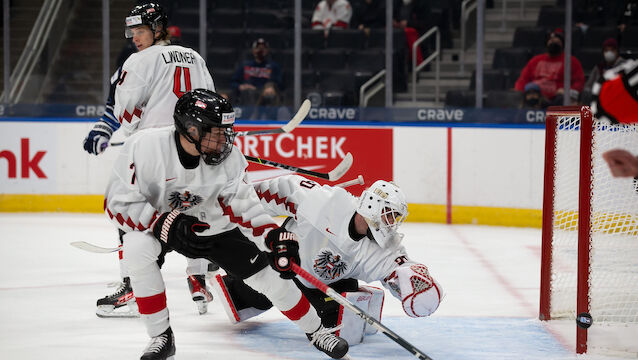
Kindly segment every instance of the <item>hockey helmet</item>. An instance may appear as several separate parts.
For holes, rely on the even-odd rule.
[[[232,151],[235,134],[233,127],[235,116],[233,108],[229,102],[220,95],[210,90],[202,89],[195,89],[179,98],[175,106],[174,115],[175,126],[178,133],[184,136],[187,140],[195,145],[197,150],[202,156],[206,164],[213,165],[217,165],[224,161]],[[202,141],[206,141],[206,133],[210,133],[214,129],[218,129],[222,129],[225,141],[221,150],[214,150],[202,151]],[[217,148],[216,143],[210,147]]]
[[[125,20],[126,25],[125,34],[126,38],[133,38],[133,33],[130,28],[147,25],[154,34],[160,24],[161,26],[161,34],[160,38],[164,38],[167,33],[167,28],[168,18],[162,7],[158,4],[154,3],[146,3],[148,4],[139,5],[133,8]]]
[[[398,227],[404,222],[408,214],[406,197],[401,189],[393,183],[381,180],[378,180],[362,193],[360,197],[357,212],[365,219],[369,226],[369,233],[380,246],[384,248],[392,248],[398,245],[402,239],[403,235],[397,232]]]

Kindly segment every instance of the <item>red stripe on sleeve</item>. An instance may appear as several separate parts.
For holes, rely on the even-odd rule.
[[[310,304],[306,297],[302,295],[298,303],[291,309],[286,311],[282,311],[283,316],[284,315],[292,321],[298,320],[307,314],[310,308]]]
[[[221,198],[218,201],[223,211],[223,214],[229,216],[230,221],[239,225],[243,227],[251,229],[254,236],[260,236],[268,229],[274,229],[278,227],[275,223],[263,225],[258,227],[253,227],[250,221],[246,221],[240,216],[235,216],[231,207],[224,204]]]
[[[140,297],[136,296],[136,299],[138,306],[140,314],[150,315],[158,312],[166,308],[166,295],[164,290],[164,292],[154,295],[147,297]]]
[[[287,197],[282,198],[281,199],[277,193],[273,194],[268,190],[262,193],[259,189],[256,189],[257,194],[260,199],[264,199],[268,202],[274,201],[277,205],[284,204],[285,208],[292,213],[296,215],[296,204],[292,202],[287,201]]]

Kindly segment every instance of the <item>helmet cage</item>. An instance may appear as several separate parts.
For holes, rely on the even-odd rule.
[[[404,236],[396,231],[408,216],[407,203],[403,192],[393,183],[380,180],[373,184],[370,188],[364,191],[360,197],[359,204],[357,211],[366,221],[370,228],[370,232],[379,245],[384,248],[391,248],[397,246]]]
[[[209,165],[217,165],[221,163],[229,156],[232,151],[234,140],[236,134],[232,126],[226,127],[216,127],[209,125],[205,125],[197,121],[186,121],[184,130],[179,132],[184,135],[190,142],[194,144],[197,150],[201,155],[205,163]],[[206,134],[211,132],[215,129],[223,129],[225,140],[221,151],[213,150],[205,153],[202,149],[202,143],[205,142]],[[217,148],[217,143],[213,143],[211,144],[204,144],[208,148]],[[195,127],[195,131],[191,130]]]

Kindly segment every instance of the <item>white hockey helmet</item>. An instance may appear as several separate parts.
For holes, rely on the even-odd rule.
[[[378,180],[362,193],[359,199],[359,203],[357,213],[364,217],[369,226],[370,232],[378,244],[384,248],[391,248],[399,244],[404,235],[397,232],[398,227],[404,222],[408,214],[406,197],[400,188],[393,183],[381,180]]]

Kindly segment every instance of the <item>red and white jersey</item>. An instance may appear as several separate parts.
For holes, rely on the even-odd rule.
[[[142,130],[128,138],[115,162],[105,195],[105,211],[114,223],[121,229],[128,232],[133,230],[146,231],[160,214],[176,209],[209,224],[211,228],[200,235],[218,234],[239,227],[242,232],[256,243],[260,249],[265,250],[263,235],[271,229],[278,227],[274,220],[266,214],[253,187],[245,182],[245,170],[248,164],[241,152],[235,148],[224,162],[217,166],[207,165],[200,157],[198,166],[193,169],[185,169],[179,160],[174,126]]]
[[[352,15],[352,9],[350,3],[346,0],[336,0],[331,8],[325,0],[318,3],[313,13],[311,25],[313,29],[328,29],[332,27],[341,28],[348,28]]]
[[[298,235],[301,267],[315,275],[328,284],[344,278],[354,278],[369,282],[381,280],[385,287],[390,287],[384,281],[399,265],[416,263],[407,258],[407,254],[403,245],[393,249],[383,249],[375,241],[365,237],[357,241],[349,236],[349,224],[356,211],[358,200],[343,188],[322,185],[297,175],[289,175],[254,183],[258,195],[267,212],[273,216],[289,216],[294,217],[286,223],[286,228]],[[298,279],[309,287],[315,287],[303,279]]]
[[[122,131],[128,136],[139,129],[168,126],[174,124],[173,115],[175,103],[184,93],[194,89],[201,88],[215,91],[213,80],[202,57],[193,49],[175,45],[161,45],[157,44],[131,55],[123,64],[121,77],[115,92],[115,103],[114,114],[121,124]]]

